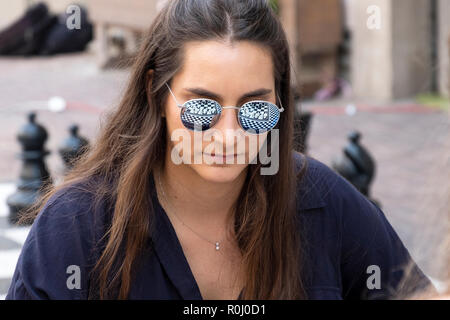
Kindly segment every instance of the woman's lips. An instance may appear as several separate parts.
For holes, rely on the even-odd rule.
[[[233,159],[239,156],[238,154],[232,154],[226,155],[211,153],[204,153],[204,155],[217,159],[223,159],[225,161],[227,159]]]

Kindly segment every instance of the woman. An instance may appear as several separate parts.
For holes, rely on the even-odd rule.
[[[167,3],[153,23],[136,59],[127,90],[117,110],[110,116],[94,148],[83,158],[60,186],[48,192],[34,212],[38,213],[22,251],[7,298],[60,299],[110,298],[131,299],[311,299],[390,298],[415,291],[429,284],[427,279],[415,264],[407,286],[399,287],[403,266],[411,262],[410,256],[381,211],[346,182],[321,163],[293,151],[293,106],[290,88],[290,66],[288,45],[281,24],[264,0],[174,0]]]

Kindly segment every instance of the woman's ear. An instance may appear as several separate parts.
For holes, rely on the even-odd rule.
[[[147,72],[146,77],[146,84],[147,96],[149,99],[150,95],[149,95],[150,93],[152,88],[152,84],[154,71],[153,69],[149,69]],[[163,117],[165,117],[165,111],[163,107],[162,116]]]
[[[146,89],[148,90],[152,89],[151,88],[153,77],[154,70],[153,69],[149,69],[147,72],[146,77]]]

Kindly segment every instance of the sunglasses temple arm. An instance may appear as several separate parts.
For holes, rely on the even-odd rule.
[[[170,93],[174,99],[177,105],[177,106],[181,108],[182,106],[183,105],[179,104],[176,98],[168,84],[166,82],[166,85]]]
[[[282,112],[284,111],[284,106],[283,108],[282,102],[278,94],[277,95],[280,105],[279,111]]]

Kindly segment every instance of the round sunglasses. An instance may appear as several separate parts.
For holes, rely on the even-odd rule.
[[[223,107],[215,100],[202,98],[189,100],[182,104],[179,104],[169,85],[165,83],[169,90],[177,105],[181,109],[180,117],[183,124],[187,129],[195,131],[205,131],[212,128],[219,120],[223,109],[234,109],[239,110],[237,116],[239,125],[248,133],[259,134],[272,130],[277,124],[280,117],[280,113],[284,111],[283,107],[280,108],[276,105],[267,101],[261,101],[259,100],[247,102],[240,107],[232,106]],[[278,98],[281,106],[281,100]]]

